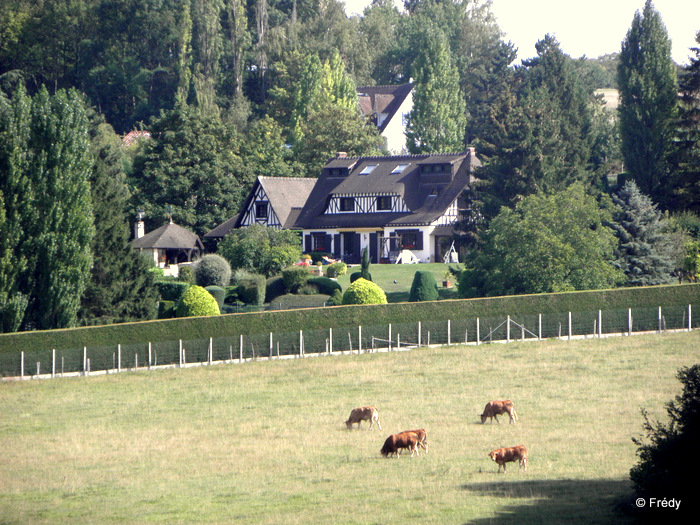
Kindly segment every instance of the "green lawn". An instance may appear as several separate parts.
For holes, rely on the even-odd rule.
[[[404,302],[408,301],[409,295],[415,272],[419,270],[424,271],[430,271],[434,274],[438,287],[441,299],[457,298],[457,292],[455,278],[451,278],[452,286],[448,289],[443,288],[444,273],[450,266],[440,263],[423,263],[410,265],[396,264],[374,264],[370,266],[370,271],[373,281],[385,291],[389,303]],[[360,265],[348,268],[347,274],[337,279],[345,291],[350,283],[350,274],[360,271]],[[455,268],[459,265],[451,265]]]
[[[590,523],[631,522],[620,511],[630,499],[628,472],[636,460],[632,437],[642,434],[641,407],[653,417],[664,418],[664,404],[682,389],[675,377],[678,368],[700,362],[700,331],[684,333],[575,341],[553,341],[423,349],[407,352],[309,358],[67,379],[0,383],[0,522],[5,523],[401,523]],[[378,453],[387,434],[421,426],[428,431],[429,454],[414,458],[384,459]],[[500,474],[486,454],[496,447],[526,444],[531,454],[526,473],[511,465],[507,474]],[[488,400],[508,397],[514,401],[520,419],[516,425],[479,424],[479,415]],[[377,405],[383,430],[347,431],[343,423],[354,406]]]

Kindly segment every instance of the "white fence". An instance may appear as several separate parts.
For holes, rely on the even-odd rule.
[[[125,345],[117,344],[110,347],[85,347],[77,349],[26,350],[0,356],[0,375],[5,379],[25,379],[96,375],[157,368],[198,366],[222,363],[241,363],[253,360],[295,358],[310,356],[405,350],[426,345],[475,345],[556,338],[564,339],[619,336],[700,328],[700,316],[692,317],[700,308],[682,307],[649,308],[507,316],[439,321],[422,321],[393,324],[311,329],[280,333],[246,334],[238,336]]]

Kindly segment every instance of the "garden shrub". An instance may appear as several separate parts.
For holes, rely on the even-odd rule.
[[[285,287],[284,282],[281,276],[275,276],[267,279],[266,286],[265,302],[268,303],[272,302],[276,298],[285,294]]]
[[[167,301],[178,302],[191,285],[188,283],[173,281],[160,280],[155,283],[160,296],[162,300]]]
[[[223,287],[211,285],[204,288],[215,298],[220,309],[223,307],[225,301],[226,295],[226,291]]]
[[[439,300],[439,296],[437,283],[432,272],[420,270],[415,272],[414,277],[410,291],[409,302],[430,301]]]
[[[249,274],[249,276],[240,280],[238,284],[238,292],[239,300],[246,304],[253,305],[260,305],[264,304],[266,292],[266,278],[262,275]]]
[[[179,266],[177,280],[181,282],[192,284],[196,283],[193,266],[188,264],[189,265],[183,265]]]
[[[345,262],[337,261],[339,262],[332,263],[326,267],[326,277],[331,278],[336,278],[343,275],[347,274],[347,266]]]
[[[224,288],[225,294],[224,304],[234,304],[238,301],[239,297],[238,292],[238,285],[231,285]]]
[[[343,303],[343,297],[342,290],[340,289],[336,289],[331,295],[328,301],[327,300],[327,305],[331,306],[335,306],[342,305]]]
[[[353,304],[387,304],[386,294],[379,286],[374,283],[363,278],[359,278],[348,287],[343,296],[342,302],[344,305]]]
[[[205,289],[196,285],[192,285],[183,295],[177,305],[176,310],[177,317],[193,317],[219,315],[220,311],[217,303],[213,296]]]
[[[217,286],[224,287],[229,285],[231,280],[231,267],[227,260],[221,256],[216,254],[206,254],[194,266],[194,272],[196,284],[203,287],[210,286]]]
[[[329,278],[328,277],[317,277],[313,277],[309,278],[308,283],[317,286],[319,294],[331,295],[337,290],[342,292],[342,286],[337,282]]]
[[[158,306],[158,319],[169,319],[175,317],[175,302],[171,301],[159,301]]]
[[[310,274],[307,268],[295,266],[283,270],[282,275],[286,291],[290,293],[297,293],[300,288],[308,281]]]
[[[297,294],[302,295],[319,295],[319,289],[317,285],[310,283],[306,282],[308,283],[302,286],[298,289]]]

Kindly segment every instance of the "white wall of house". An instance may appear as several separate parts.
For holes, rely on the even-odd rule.
[[[382,133],[382,135],[386,140],[387,149],[392,154],[401,154],[406,152],[406,118],[413,106],[412,90],[405,99],[401,106]],[[378,122],[381,124],[381,117]]]

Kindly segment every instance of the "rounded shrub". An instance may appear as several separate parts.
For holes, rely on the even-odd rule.
[[[306,284],[310,276],[309,270],[305,267],[294,266],[283,270],[282,275],[285,288],[289,293],[296,293],[300,288]]]
[[[225,301],[226,295],[226,291],[223,287],[211,285],[204,288],[215,298],[220,309],[220,311],[223,306]]]
[[[178,303],[176,309],[176,313],[177,317],[190,317],[220,315],[220,310],[216,300],[207,290],[197,285],[193,285],[183,294]]]
[[[420,270],[415,272],[414,277],[410,291],[409,301],[413,302],[438,300],[439,298],[437,283],[432,272]]]
[[[344,293],[342,302],[344,305],[355,304],[386,304],[387,300],[385,292],[376,284],[363,278],[359,278],[350,285]]]
[[[309,278],[308,283],[315,285],[318,289],[318,293],[327,295],[331,295],[337,290],[342,293],[342,286],[338,282],[331,279],[327,277],[322,277],[313,277]]]
[[[178,271],[177,281],[191,284],[195,284],[195,278],[193,266],[188,264],[189,265],[180,265]]]
[[[196,284],[203,287],[210,286],[217,286],[224,287],[230,285],[231,275],[231,267],[227,260],[221,256],[216,254],[206,254],[194,266],[194,272]]]
[[[326,267],[326,277],[331,278],[336,278],[343,275],[347,274],[347,266],[345,262],[337,261],[339,262],[332,263]]]

